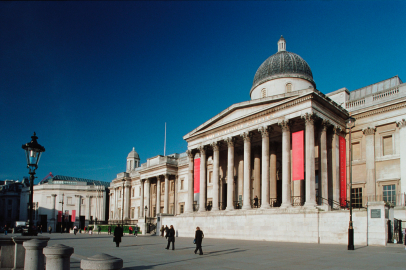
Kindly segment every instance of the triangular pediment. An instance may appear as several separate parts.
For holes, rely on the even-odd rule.
[[[262,112],[268,109],[290,100],[294,99],[299,95],[291,95],[287,97],[285,96],[282,97],[278,96],[267,98],[255,100],[248,101],[234,104],[204,123],[195,129],[184,136],[185,140],[193,136],[204,133],[240,120]]]

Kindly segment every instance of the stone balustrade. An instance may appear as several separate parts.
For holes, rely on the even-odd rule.
[[[47,246],[47,242],[49,242],[45,240],[34,239],[27,241],[23,242],[23,246],[25,249],[25,256],[24,269],[37,270],[43,270],[45,265],[44,262],[43,248]],[[3,258],[3,253],[2,256]]]

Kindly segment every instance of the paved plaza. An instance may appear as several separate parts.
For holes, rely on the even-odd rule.
[[[403,245],[397,244],[390,244],[385,247],[363,246],[356,246],[355,251],[347,251],[346,245],[329,245],[274,242],[214,239],[206,238],[203,241],[204,256],[200,256],[193,253],[194,247],[192,238],[176,238],[175,251],[165,249],[167,243],[165,238],[154,236],[124,236],[121,244],[118,249],[112,241],[112,236],[104,234],[99,235],[77,234],[79,235],[53,233],[55,234],[41,234],[45,236],[50,236],[49,246],[58,243],[73,247],[75,251],[71,258],[71,269],[79,269],[81,259],[101,253],[105,253],[124,259],[124,269],[190,269],[194,268],[203,269],[307,269],[406,269],[406,251]]]

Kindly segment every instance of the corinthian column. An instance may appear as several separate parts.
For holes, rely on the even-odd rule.
[[[318,190],[321,191],[318,195],[322,198],[328,199],[328,171],[327,150],[327,128],[329,124],[328,120],[323,120],[322,123],[321,127],[320,144],[320,168],[321,172],[319,173],[320,177],[319,181],[321,184],[321,188]],[[320,204],[328,204],[328,200],[321,200]]]
[[[252,134],[249,132],[244,132],[241,136],[243,137],[244,143],[244,186],[243,201],[243,205],[242,209],[251,209],[250,183],[251,167],[251,140]]]
[[[213,206],[212,211],[218,211],[219,209],[219,146],[217,142],[215,142],[211,144],[213,148]]]
[[[147,216],[145,217],[150,217],[151,208],[150,203],[150,179],[148,178],[146,179],[145,180],[145,189],[146,205],[148,210],[147,211]]]
[[[339,146],[339,134],[341,133],[341,129],[338,127],[334,127],[333,130],[333,141],[332,145],[333,155],[332,161],[333,167],[332,165],[333,179],[333,200],[337,202],[341,201],[340,200],[340,173]]]
[[[160,176],[157,176],[157,188],[156,193],[157,191],[156,198],[156,211],[157,217],[160,212],[160,207],[161,203],[160,205],[161,199],[161,180]]]
[[[144,217],[144,184],[145,180],[141,179],[140,182],[141,191],[140,206],[140,213],[141,213],[140,217]]]
[[[186,206],[185,212],[188,213],[194,212],[193,211],[194,193],[194,181],[193,177],[194,167],[194,158],[193,151],[191,150],[187,150],[186,152],[188,156],[188,192]]]
[[[262,137],[262,156],[261,160],[262,172],[262,177],[261,182],[262,180],[261,201],[261,207],[262,209],[266,209],[270,208],[269,200],[270,198],[269,179],[270,181],[269,174],[269,129],[266,127],[262,127],[258,130],[261,133]]]
[[[165,182],[164,199],[164,213],[167,214],[168,214],[169,198],[169,174],[165,174],[164,177],[165,175]]]
[[[226,139],[226,140],[228,147],[228,153],[227,174],[227,206],[226,210],[231,211],[229,210],[234,210],[233,200],[234,200],[234,148],[234,138],[230,137]]]
[[[199,210],[197,211],[201,212],[205,211],[206,201],[206,154],[204,146],[203,146],[199,148],[200,152],[200,185],[199,204]]]
[[[305,165],[306,163],[306,174],[305,179],[306,183],[306,198],[305,207],[315,207],[316,203],[315,192],[315,159],[314,128],[314,115],[307,113],[302,117],[305,121],[305,133],[306,131],[305,140],[306,145],[305,147],[306,151],[305,156],[306,160]]]
[[[290,150],[291,146],[290,137],[290,129],[289,120],[286,120],[279,123],[282,130],[282,203],[281,207],[291,207],[291,171]]]
[[[125,184],[124,195],[124,210],[123,208],[124,214],[124,219],[129,219],[130,201],[130,185],[127,181]]]

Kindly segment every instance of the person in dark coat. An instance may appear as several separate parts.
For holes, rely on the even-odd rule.
[[[168,238],[168,231],[169,229],[167,225],[165,227],[165,238]]]
[[[200,227],[197,227],[196,230],[195,234],[195,238],[196,248],[194,252],[196,254],[199,249],[199,255],[203,255],[202,246],[202,241],[204,237],[203,231],[200,230]]]
[[[108,226],[108,235],[111,235],[111,226]]]
[[[258,208],[258,198],[259,197],[255,196],[254,201],[254,207],[257,208]]]
[[[175,231],[173,225],[170,225],[170,227],[167,232],[166,236],[168,240],[168,243],[166,249],[169,249],[170,245],[171,241],[172,243],[172,250],[176,249],[174,248],[175,238]]]
[[[119,224],[114,230],[114,242],[116,242],[116,247],[119,247],[119,245],[121,241],[121,237],[123,236],[123,231]]]

